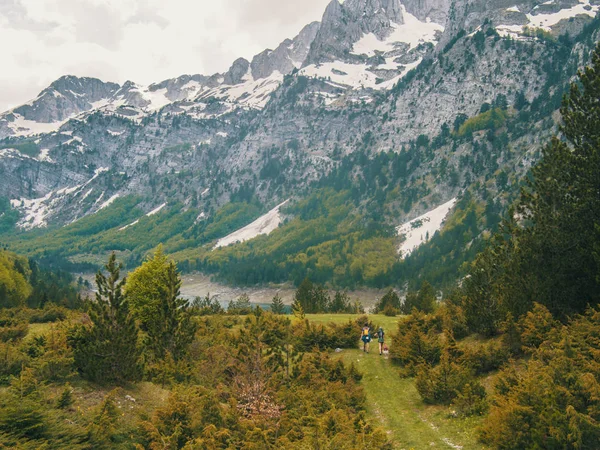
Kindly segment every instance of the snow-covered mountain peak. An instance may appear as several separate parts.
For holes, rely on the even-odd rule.
[[[409,12],[405,6],[397,1],[386,2],[374,0],[349,0],[343,5],[339,4],[340,16],[336,18],[324,18],[306,63],[300,74],[309,77],[323,79],[338,85],[358,89],[390,89],[412,69],[418,66],[428,52],[432,51],[444,31],[444,27],[428,18],[421,20]],[[354,21],[346,20],[345,15],[354,16]],[[329,96],[328,102],[334,101],[334,97]]]

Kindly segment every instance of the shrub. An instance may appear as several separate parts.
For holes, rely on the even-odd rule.
[[[457,340],[467,336],[469,333],[466,317],[463,308],[450,302],[444,302],[435,313],[435,317],[441,326],[440,332],[446,330],[450,331]]]
[[[383,314],[388,317],[394,317],[398,315],[399,314],[399,310],[395,308],[388,304],[389,305],[386,305],[383,311]]]
[[[430,317],[418,312],[415,312],[399,325],[397,334],[392,336],[393,345],[391,346],[390,355],[393,362],[402,365],[405,370],[403,371],[406,375],[411,376],[415,374],[417,365],[424,364],[435,365],[439,360],[441,352],[441,346],[440,339],[434,327]]]
[[[464,349],[464,353],[461,359],[461,364],[469,367],[477,374],[484,374],[501,368],[509,360],[510,356],[509,350],[500,343],[494,341],[475,347],[469,347]]]
[[[0,328],[0,342],[17,341],[23,339],[27,335],[28,331],[28,324],[24,323],[20,323],[12,326],[7,326]]]
[[[518,324],[521,331],[521,338],[522,344],[525,350],[531,352],[551,337],[552,333],[555,333],[558,328],[558,321],[555,320],[549,310],[543,304],[535,303],[532,311],[529,312],[520,319]]]
[[[416,387],[420,395],[425,403],[434,404],[450,404],[459,394],[465,387],[467,383],[472,382],[472,377],[468,369],[458,364],[451,362],[449,353],[446,350],[441,357],[440,364],[434,367],[429,364],[422,364],[417,369],[417,376],[415,382]]]
[[[478,381],[474,380],[465,385],[452,402],[456,415],[460,417],[468,417],[476,415],[484,415],[488,410],[489,406],[485,389]]]
[[[66,308],[53,304],[46,304],[43,309],[37,310],[32,310],[29,319],[29,323],[47,323],[60,321],[65,320],[68,316],[68,311]]]
[[[296,349],[307,352],[316,349],[322,350],[340,348],[356,348],[359,339],[360,329],[356,322],[349,321],[345,324],[329,324],[326,326],[319,324],[313,324],[306,320],[300,324],[295,326],[294,332],[296,341]]]
[[[27,364],[28,360],[28,357],[13,346],[9,344],[0,342],[0,383],[4,384],[8,382],[11,376],[15,376],[19,374],[23,366]]]
[[[0,409],[0,431],[8,433],[13,436],[21,438],[36,439],[44,437],[47,430],[45,419],[41,405],[37,402],[23,399],[15,400],[9,403],[6,407]]]

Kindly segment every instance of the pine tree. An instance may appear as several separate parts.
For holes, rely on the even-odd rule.
[[[596,229],[600,223],[600,121],[600,45],[592,55],[592,65],[578,74],[579,82],[572,84],[569,95],[565,97],[561,110],[563,121],[560,138],[556,136],[543,150],[543,158],[533,170],[533,178],[523,192],[518,210],[526,227],[515,235],[519,249],[513,261],[523,282],[513,290],[513,294],[543,303],[554,313],[562,317],[575,312],[582,312],[588,304],[597,304],[600,300],[600,288],[597,278],[600,267],[600,261],[594,257],[594,251],[600,241],[600,235]]]
[[[120,383],[140,380],[142,373],[140,362],[141,351],[138,345],[138,331],[134,318],[130,313],[126,299],[123,293],[124,279],[119,281],[121,265],[116,263],[116,255],[112,253],[105,268],[109,272],[107,277],[99,271],[96,276],[96,282],[98,290],[95,302],[90,303],[89,316],[94,326],[88,327],[80,326],[72,330],[69,339],[70,343],[74,350],[75,364],[84,377],[97,382],[106,383]]]
[[[350,303],[347,292],[343,291],[336,291],[333,301],[330,304],[328,310],[333,313],[338,313],[349,312],[350,307]]]
[[[59,409],[67,409],[72,405],[74,401],[72,392],[74,391],[68,382],[60,395],[55,406]]]
[[[278,315],[283,314],[285,310],[285,306],[279,294],[277,294],[273,297],[271,305],[271,312]]]
[[[293,315],[301,320],[304,320],[305,316],[305,312],[303,307],[299,300],[297,299],[293,301],[292,308]]]
[[[157,359],[164,359],[168,352],[176,362],[186,354],[189,344],[193,341],[197,326],[193,320],[188,302],[180,297],[181,280],[175,262],[169,262],[164,278],[166,282],[164,295],[160,299],[156,314],[147,325],[147,345]]]
[[[429,282],[425,281],[422,284],[418,294],[418,308],[422,311],[427,313],[431,313],[434,311],[437,301],[435,289],[431,285]]]
[[[387,293],[381,298],[375,307],[375,312],[380,313],[378,312],[383,312],[387,305],[399,311],[400,311],[402,307],[399,296],[393,289],[389,289]],[[407,314],[411,312],[408,310]]]
[[[295,294],[294,300],[295,299],[294,303],[302,306],[304,313],[315,313],[315,307],[313,299],[313,283],[306,277],[299,286]]]

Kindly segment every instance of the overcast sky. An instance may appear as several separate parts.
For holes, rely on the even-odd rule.
[[[0,0],[0,112],[19,105],[34,97],[54,80],[65,74],[96,77],[106,81],[122,83],[127,80],[148,84],[184,74],[224,72],[237,57],[249,58],[267,48],[274,48],[287,37],[293,38],[308,22],[320,19],[329,0]]]

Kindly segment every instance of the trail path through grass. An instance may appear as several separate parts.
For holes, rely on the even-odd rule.
[[[397,370],[386,357],[378,355],[377,344],[373,342],[370,353],[366,354],[359,350],[344,350],[341,354],[346,365],[353,362],[363,375],[362,384],[367,395],[368,413],[371,417],[376,417],[388,432],[397,449],[449,449],[478,450],[486,448],[477,443],[475,428],[478,423],[478,418],[466,419],[449,418],[449,408],[424,405],[415,387],[414,379],[401,378]]]

